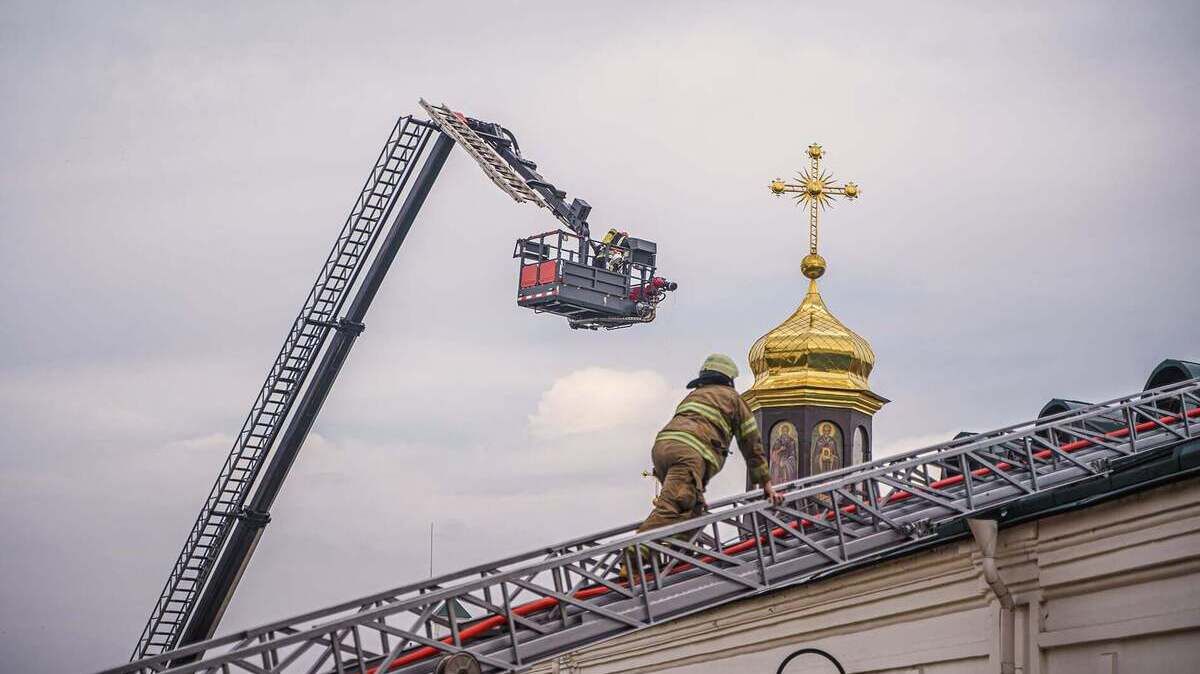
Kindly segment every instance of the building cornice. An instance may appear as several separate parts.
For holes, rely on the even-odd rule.
[[[785,408],[803,406],[817,406],[854,409],[868,415],[874,415],[888,400],[867,389],[856,389],[852,390],[837,388],[808,387],[804,388],[771,389],[767,388],[752,388],[744,393],[743,398],[754,413],[763,408]]]

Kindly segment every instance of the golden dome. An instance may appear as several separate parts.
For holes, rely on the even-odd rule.
[[[750,350],[749,359],[756,380],[744,397],[751,408],[809,405],[853,408],[872,415],[888,401],[868,390],[868,377],[874,365],[875,355],[869,343],[844,325],[829,311],[820,295],[815,277],[810,277],[808,292],[797,310],[784,322],[757,340]]]

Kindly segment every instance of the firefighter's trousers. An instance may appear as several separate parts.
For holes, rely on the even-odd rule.
[[[704,498],[704,490],[709,477],[707,462],[695,449],[674,441],[656,442],[652,449],[652,459],[655,477],[663,484],[655,500],[652,512],[638,528],[639,532],[671,525],[703,515],[708,510]]]

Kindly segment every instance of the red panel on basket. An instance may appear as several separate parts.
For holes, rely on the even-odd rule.
[[[538,265],[523,265],[520,270],[519,287],[521,288],[525,288],[533,286],[537,284],[537,277]]]
[[[557,260],[550,260],[535,264],[521,266],[519,284],[519,288],[526,288],[538,285],[555,282],[557,279]]]

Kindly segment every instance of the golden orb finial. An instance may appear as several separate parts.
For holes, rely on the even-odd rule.
[[[854,182],[847,182],[843,189],[845,196],[849,199],[854,199],[861,195],[860,189]]]
[[[770,191],[777,196],[783,194],[786,190],[786,183],[780,178],[776,178],[770,182],[769,187]]]
[[[807,149],[807,153],[810,158],[816,160],[820,160],[823,156],[823,151],[822,146],[816,143],[812,143]]]
[[[803,258],[801,264],[801,270],[804,276],[814,280],[821,277],[824,273],[826,269],[826,262],[824,258],[818,254],[810,254]]]

